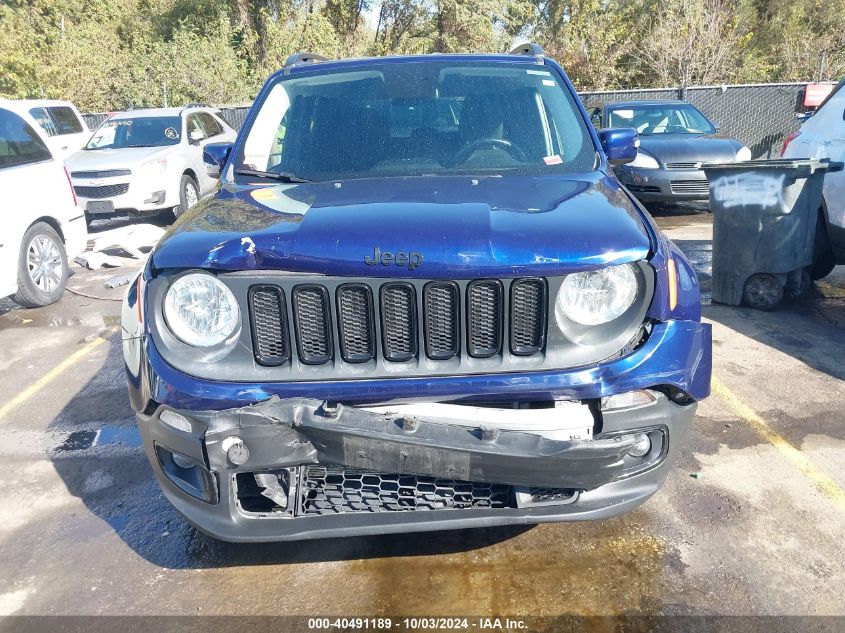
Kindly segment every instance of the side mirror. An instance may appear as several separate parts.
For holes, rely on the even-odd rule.
[[[796,113],[795,117],[797,121],[803,122],[807,120],[814,115],[814,111],[808,111],[806,112]],[[845,118],[845,113],[842,117]]]
[[[189,135],[189,141],[192,143],[198,143],[203,140],[204,140],[205,136],[202,131],[198,130],[192,130]]]
[[[606,128],[598,132],[599,137],[602,147],[611,165],[618,165],[631,162],[637,157],[639,145],[639,135],[635,128]]]
[[[207,175],[212,178],[219,178],[223,167],[227,160],[232,148],[232,143],[208,143],[203,150],[203,159]]]

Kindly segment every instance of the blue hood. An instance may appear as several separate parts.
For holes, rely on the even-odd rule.
[[[231,186],[221,189],[215,197],[194,207],[174,224],[155,249],[152,258],[153,268],[204,268],[229,271],[270,269],[344,276],[447,278],[523,275],[553,275],[645,258],[653,248],[641,216],[617,183],[599,171],[579,176],[427,177],[353,180],[292,185]],[[368,265],[364,258],[373,259],[376,246],[382,254],[419,254],[422,264],[411,268],[403,256],[402,264]]]

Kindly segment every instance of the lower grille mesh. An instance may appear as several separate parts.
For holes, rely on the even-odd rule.
[[[115,184],[99,186],[74,186],[74,190],[77,196],[85,198],[96,199],[101,199],[108,198],[124,194],[129,190],[129,183]]]
[[[402,474],[387,474],[337,466],[303,466],[302,472],[299,515],[312,515],[363,512],[367,513],[382,512],[485,508],[507,508],[514,507],[512,486],[500,484],[477,483]]]

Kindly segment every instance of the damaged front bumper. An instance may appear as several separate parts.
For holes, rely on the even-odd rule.
[[[216,411],[184,411],[160,405],[152,414],[138,413],[145,448],[167,498],[193,525],[219,539],[234,541],[263,541],[605,518],[637,507],[660,487],[691,423],[696,404],[677,404],[658,391],[642,391],[648,397],[638,403],[603,409],[571,400],[552,410],[511,410],[513,423],[496,422],[497,416],[480,414],[488,423],[462,416],[460,405],[436,409],[367,409],[305,398],[274,398],[255,405]],[[556,414],[561,421],[556,431],[543,430],[530,422],[540,417],[553,420]]]

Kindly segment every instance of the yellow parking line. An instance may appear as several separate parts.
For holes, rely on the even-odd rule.
[[[108,340],[117,330],[117,328],[111,328],[101,336],[94,339],[65,359],[31,385],[22,391],[15,397],[0,408],[0,418],[4,418],[11,411],[25,402],[58,377],[65,371],[87,355],[97,347]]]
[[[798,449],[791,444],[782,436],[770,427],[770,425],[748,406],[719,380],[714,377],[711,384],[713,393],[726,402],[733,411],[753,427],[804,474],[819,492],[830,499],[840,510],[845,511],[845,491],[833,480],[817,467]]]

